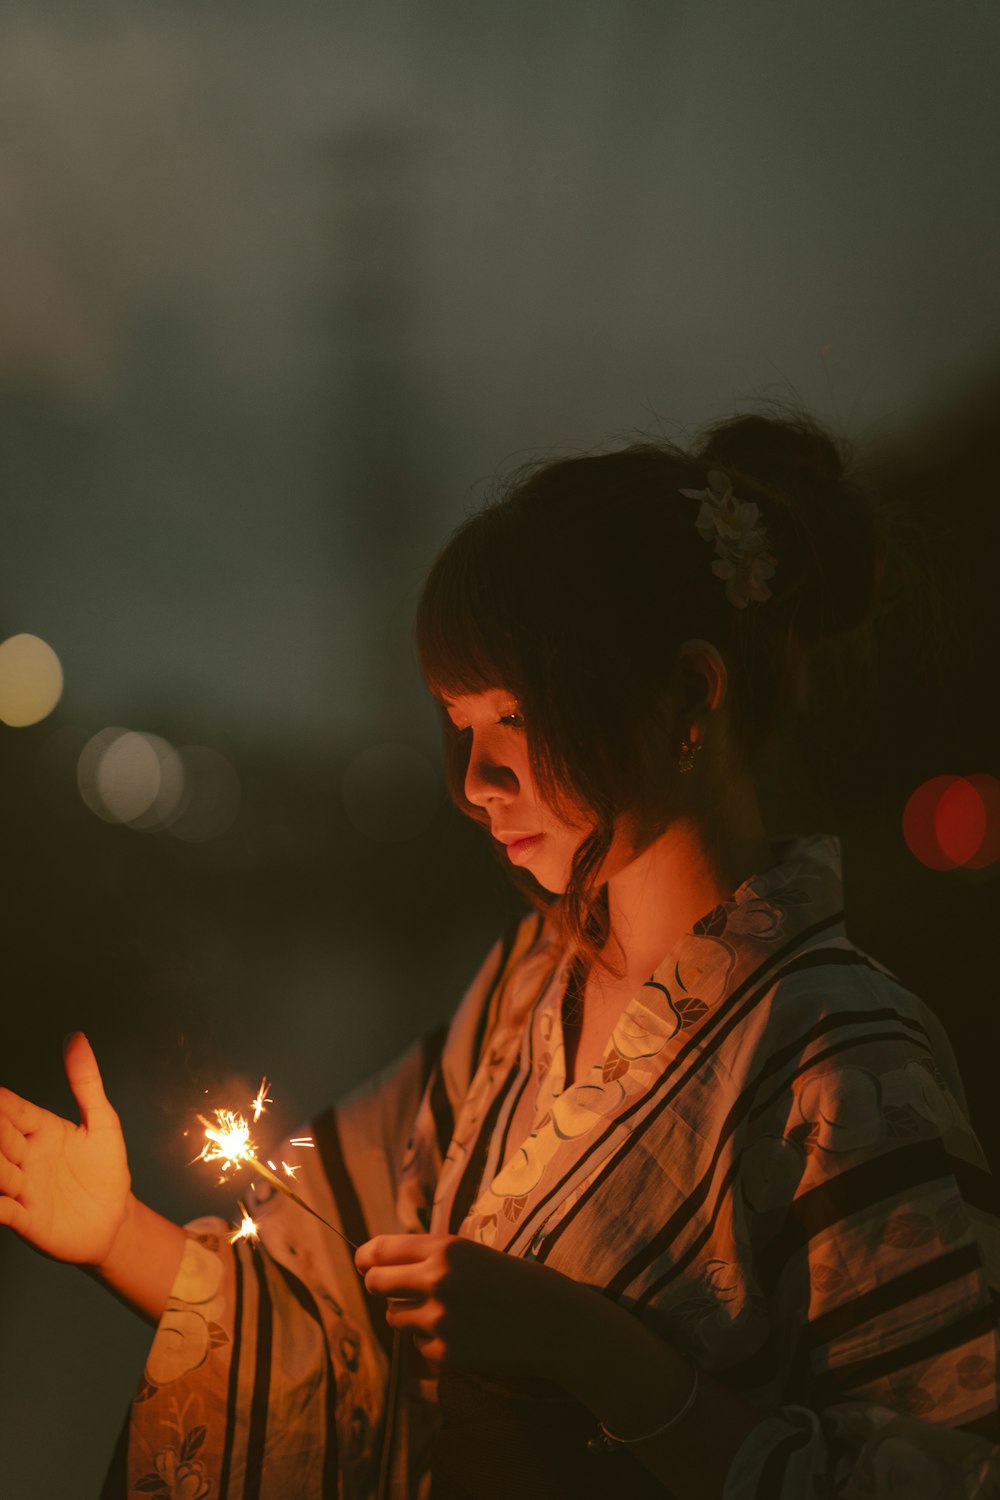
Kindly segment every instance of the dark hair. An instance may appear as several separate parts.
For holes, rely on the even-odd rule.
[[[779,417],[747,413],[705,428],[689,451],[671,443],[635,442],[619,449],[530,464],[517,470],[498,495],[460,525],[430,570],[418,607],[415,636],[425,678],[436,693],[472,693],[503,686],[516,695],[527,721],[532,770],[540,793],[559,814],[565,793],[592,811],[596,826],[577,851],[566,893],[555,899],[525,871],[507,866],[515,883],[537,909],[553,908],[578,955],[611,967],[599,952],[608,936],[606,892],[594,883],[621,813],[633,815],[639,849],[662,831],[678,749],[677,706],[669,691],[678,648],[686,638],[705,638],[717,646],[728,670],[732,749],[748,766],[804,683],[806,662],[812,646],[863,627],[872,613],[882,568],[875,505],[847,473],[850,456],[845,444],[799,412]],[[757,502],[777,565],[768,601],[736,607],[711,567],[715,550],[695,529],[698,502],[677,493],[684,488],[703,490],[714,467],[726,471],[737,499]],[[469,750],[442,710],[450,793],[458,808],[484,826],[488,815],[463,797]]]

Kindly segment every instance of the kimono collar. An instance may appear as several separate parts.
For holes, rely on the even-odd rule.
[[[724,901],[700,918],[661,961],[644,988],[653,986],[668,995],[693,998],[710,1009],[741,973],[751,970],[773,949],[824,918],[834,921],[842,911],[843,899],[840,839],[822,834],[807,836],[784,836],[770,841],[774,864],[762,873],[748,878]]]

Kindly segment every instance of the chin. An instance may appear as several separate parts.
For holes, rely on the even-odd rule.
[[[545,891],[553,895],[564,895],[570,880],[565,872],[561,877],[553,873],[551,874],[542,869],[532,869],[530,873],[538,885]]]

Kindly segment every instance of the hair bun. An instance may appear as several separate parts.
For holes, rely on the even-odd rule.
[[[752,482],[771,494],[772,504],[763,496],[764,517],[779,565],[772,588],[776,598],[787,601],[796,635],[806,646],[864,624],[873,607],[878,572],[874,508],[864,489],[846,477],[848,448],[812,419],[798,415],[778,419],[749,413],[713,425],[703,433],[698,456]]]
[[[700,450],[701,456],[738,469],[743,473],[782,490],[801,482],[803,472],[828,483],[843,480],[845,467],[841,451],[833,437],[811,419],[803,417],[777,419],[753,414],[747,414],[719,422],[705,430]]]

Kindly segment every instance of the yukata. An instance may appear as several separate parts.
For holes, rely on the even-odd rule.
[[[448,1231],[544,1264],[601,1290],[761,1411],[764,1419],[744,1440],[728,1471],[724,1500],[969,1500],[1000,1496],[997,1357],[1000,1238],[992,1178],[974,1132],[950,1044],[933,1013],[845,935],[839,841],[819,836],[774,841],[774,865],[704,916],[675,945],[617,1018],[600,1062],[567,1088],[561,1015],[570,962],[542,914],[528,913],[489,954],[445,1033],[428,1040],[310,1126],[316,1145],[298,1180],[302,1196],[358,1245],[379,1232]],[[449,1394],[384,1320],[384,1301],[366,1296],[348,1246],[277,1192],[255,1203],[262,1244],[227,1247],[223,1220],[196,1221],[132,1407],[127,1446],[127,1494],[200,1500],[373,1500],[377,1496],[670,1495],[628,1455],[587,1456],[590,1478],[555,1480],[519,1474],[515,1439],[508,1473],[492,1475],[488,1433],[511,1433],[520,1393],[483,1380],[471,1408],[502,1407],[508,1426],[463,1426],[462,1379]],[[536,1412],[535,1442],[551,1417],[552,1444],[584,1453],[583,1431],[555,1390],[528,1387],[519,1409]],[[533,1123],[523,1142],[509,1140],[510,1121],[525,1090],[533,1099]],[[439,1485],[437,1454],[451,1454],[451,1477]],[[454,1480],[456,1451],[468,1486]]]

